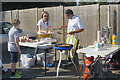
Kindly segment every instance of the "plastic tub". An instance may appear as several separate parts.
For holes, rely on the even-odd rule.
[[[50,37],[50,34],[38,34],[38,39]]]

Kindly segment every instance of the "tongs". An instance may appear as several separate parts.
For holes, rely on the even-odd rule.
[[[55,28],[52,30],[56,30],[60,28]]]
[[[60,28],[55,28],[53,29],[54,31],[59,29]],[[57,32],[59,34],[63,34],[61,32]]]

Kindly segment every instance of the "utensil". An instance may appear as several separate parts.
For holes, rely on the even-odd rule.
[[[63,34],[61,32],[57,32],[59,34]]]
[[[60,28],[55,28],[52,30],[56,30]]]
[[[59,47],[64,47],[62,48],[67,47],[73,47],[73,45],[71,44],[60,43],[62,44],[57,44],[54,46]]]

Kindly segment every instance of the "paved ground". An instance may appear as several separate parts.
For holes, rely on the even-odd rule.
[[[17,65],[17,69],[21,71],[23,73],[22,75],[22,79],[25,80],[39,80],[37,79],[41,80],[45,79],[49,80],[49,79],[51,80],[56,79],[56,72],[55,67],[50,67],[52,68],[48,67],[50,68],[47,67],[47,74],[44,74],[44,67],[43,67],[39,65],[35,65],[35,66],[28,69],[24,68],[18,66],[18,62]],[[75,80],[79,79],[80,80],[79,77],[79,72],[77,75],[76,73],[73,65],[70,65],[65,68],[61,67],[63,68],[60,68],[60,75],[59,73],[60,80],[66,79],[65,80],[71,79],[69,80]],[[5,53],[2,55],[3,59],[3,66],[7,68],[8,68],[8,72],[7,73],[3,73],[2,78],[3,76],[3,80],[11,80],[9,79],[11,70],[10,65],[10,55],[7,53]],[[119,70],[115,71],[107,71],[105,74],[107,79],[112,80],[120,80],[120,76],[118,74]],[[79,53],[79,63],[81,63],[81,56]],[[63,55],[63,60],[65,60],[65,55]],[[59,55],[58,53],[57,58],[59,61]]]
[[[26,69],[22,68],[18,69],[20,68],[16,68],[21,71],[23,74],[22,75],[23,77],[21,78],[29,78],[33,79],[38,78],[56,78],[56,70],[53,68],[51,68],[47,69],[47,74],[44,74],[44,68],[40,67],[42,68],[35,67],[34,68]],[[76,78],[75,74],[74,76],[74,73],[71,72],[71,71],[63,69],[60,69],[60,78],[67,78],[71,77],[72,78]],[[10,72],[10,68],[8,72],[3,74],[3,78],[9,78]]]
[[[52,78],[56,79],[56,74],[57,70],[55,70],[55,67],[47,67],[47,74],[44,74],[44,67],[42,67],[42,66],[37,64],[33,67],[29,68],[30,69],[22,68],[20,65],[20,68],[17,62],[17,69],[21,71],[23,73],[22,76],[23,80],[25,77],[25,79],[29,79],[30,77],[30,79],[43,78],[48,78],[46,79]],[[66,69],[62,68],[61,66],[60,71],[60,75],[59,73],[61,79],[66,78],[73,78],[71,79],[75,78],[76,79],[80,77],[78,76],[76,76],[74,71],[75,71],[74,67],[72,64],[71,66],[67,66]],[[2,55],[3,59],[2,57],[3,61],[3,66],[7,68],[8,68],[8,72],[7,73],[3,73],[2,77],[3,77],[4,80],[9,79],[11,71],[11,70],[10,55],[7,53],[5,53]],[[65,62],[65,55],[63,55],[62,62]],[[57,58],[59,61],[59,55],[58,53]]]

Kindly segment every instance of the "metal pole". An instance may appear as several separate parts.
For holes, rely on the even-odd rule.
[[[19,9],[17,10],[18,14],[18,20],[19,18]]]
[[[100,22],[101,24],[100,19],[100,3],[99,5],[99,29],[98,29],[100,32]]]
[[[12,9],[11,11],[10,22],[12,21]]]
[[[46,53],[47,55],[47,50],[45,48],[45,75],[46,73],[46,60],[47,56]]]
[[[36,23],[37,25],[38,17],[38,8],[36,6]],[[36,25],[37,29],[36,29],[38,32],[38,27]]]
[[[65,27],[63,30],[63,43],[65,43]],[[63,8],[63,25],[65,25],[64,20],[64,5]]]
[[[111,2],[109,0],[108,12],[108,26],[107,24],[108,28],[108,39],[110,34],[111,37],[111,34],[112,30],[111,32],[112,29],[110,25],[111,21],[110,10],[110,4]]]
[[[108,7],[108,27],[110,27],[110,4]]]
[[[17,8],[16,17],[18,20],[19,18],[19,10]]]

